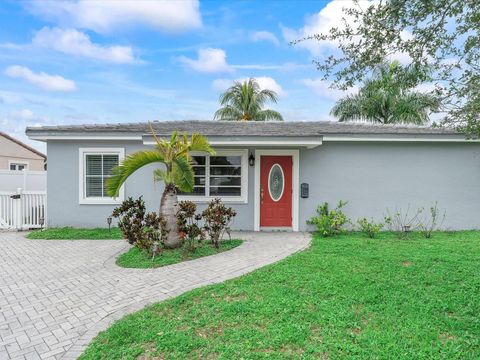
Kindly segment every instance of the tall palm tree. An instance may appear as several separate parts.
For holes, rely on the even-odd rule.
[[[165,220],[166,232],[165,247],[174,248],[181,245],[176,215],[178,206],[177,191],[189,192],[193,191],[194,183],[194,173],[190,161],[191,161],[190,152],[195,151],[205,152],[213,155],[215,152],[211,147],[206,137],[196,133],[192,134],[189,140],[186,134],[180,137],[177,131],[173,132],[169,140],[159,139],[156,135],[152,127],[150,126],[154,138],[156,142],[154,150],[145,150],[136,152],[129,155],[124,159],[120,165],[113,170],[113,176],[107,180],[107,191],[110,196],[114,197],[118,196],[119,190],[129,176],[144,166],[153,163],[160,163],[164,165],[163,169],[159,168],[154,171],[154,179],[163,181],[165,186],[160,203],[160,216]]]
[[[271,90],[266,89],[260,90],[258,83],[255,79],[251,78],[247,81],[241,82],[235,81],[233,86],[226,90],[220,97],[221,108],[215,112],[214,119],[230,121],[283,121],[283,118],[279,112],[268,109],[263,109],[265,102],[270,101],[277,103],[278,98],[276,92]]]
[[[428,123],[430,113],[439,111],[441,107],[441,100],[433,94],[419,92],[412,89],[415,85],[412,79],[416,79],[415,69],[402,67],[397,60],[389,64],[384,63],[375,70],[372,78],[366,81],[360,89],[357,94],[347,96],[339,100],[331,110],[331,114],[338,118],[340,122],[360,120],[385,124],[392,124],[397,123],[423,125]]]

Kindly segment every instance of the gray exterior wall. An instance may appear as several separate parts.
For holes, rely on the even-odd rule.
[[[300,227],[306,229],[305,222],[314,212],[317,204],[326,201],[333,204],[341,200],[349,201],[345,211],[354,222],[361,217],[373,218],[381,221],[387,213],[387,207],[392,215],[398,209],[404,211],[410,206],[410,213],[423,206],[427,211],[437,200],[439,209],[447,211],[443,227],[447,229],[473,229],[479,227],[480,221],[480,144],[470,143],[451,143],[359,142],[329,142],[311,151],[303,149],[300,153],[300,182],[310,183],[310,198],[300,200]]]
[[[468,229],[479,228],[480,198],[480,144],[468,143],[352,142],[325,142],[320,146],[310,150],[300,149],[300,183],[310,183],[310,196],[306,199],[299,198],[299,230],[308,230],[305,220],[314,214],[316,206],[325,201],[333,204],[341,200],[349,201],[345,211],[354,221],[361,216],[381,220],[387,213],[387,207],[392,213],[397,209],[405,210],[409,205],[412,211],[420,207],[428,208],[437,201],[439,208],[447,212],[444,228],[453,229]],[[107,218],[116,205],[81,205],[78,200],[79,172],[78,156],[80,147],[124,147],[127,154],[147,147],[138,142],[132,141],[121,142],[115,141],[49,141],[47,145],[49,161],[47,188],[48,200],[48,226],[105,227]],[[135,174],[127,181],[125,196],[137,197],[143,195],[149,211],[158,210],[160,196],[163,188],[161,183],[154,184],[152,173],[153,166],[147,166]],[[252,231],[254,220],[254,168],[249,166],[249,185],[248,204],[231,204],[238,212],[233,228]]]
[[[79,148],[118,148],[125,148],[125,155],[140,150],[149,148],[139,142],[133,141],[120,142],[116,141],[103,142],[95,141],[48,141],[47,150],[49,157],[47,184],[48,226],[53,227],[69,226],[78,227],[107,227],[106,219],[117,205],[103,205],[79,204]],[[136,198],[143,195],[148,211],[158,211],[163,187],[163,183],[153,183],[153,171],[157,166],[150,165],[143,168],[131,176],[127,181],[125,187],[125,198],[130,196]],[[233,229],[253,230],[253,191],[249,191],[247,204],[228,203],[238,211],[233,225]],[[254,168],[249,166],[249,187],[253,190],[254,176]],[[206,204],[199,204],[199,211],[204,208]]]

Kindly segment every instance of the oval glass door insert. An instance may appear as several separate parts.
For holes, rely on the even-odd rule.
[[[282,167],[278,164],[274,164],[270,170],[268,181],[268,188],[271,199],[276,202],[281,199],[284,191],[284,173]]]

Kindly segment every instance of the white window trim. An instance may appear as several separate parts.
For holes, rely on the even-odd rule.
[[[115,205],[120,204],[123,202],[125,195],[125,189],[123,185],[119,192],[119,196],[115,198],[95,198],[91,197],[87,198],[85,196],[85,160],[86,155],[119,155],[119,163],[123,160],[125,156],[125,148],[79,148],[79,204],[104,205]]]
[[[11,164],[20,165],[25,165],[24,171],[29,169],[29,163],[28,161],[20,160],[8,160],[8,169],[12,171],[22,171],[20,170],[11,170],[10,168]]]
[[[198,203],[204,203],[209,202],[216,198],[220,198],[222,202],[229,203],[240,203],[247,204],[248,202],[248,155],[248,149],[234,150],[227,150],[219,149],[214,156],[241,156],[241,196],[213,196],[191,195],[179,195],[178,198],[181,201],[192,201]],[[199,156],[210,156],[205,153],[191,153],[192,156],[198,155]],[[209,176],[206,176],[206,181],[205,188],[207,189],[209,186]],[[206,172],[210,170],[206,167]]]
[[[257,149],[255,152],[255,178],[254,201],[254,231],[260,231],[260,192],[261,160],[261,156],[264,155],[292,156],[293,165],[292,168],[292,222],[292,231],[299,231],[299,157],[299,149],[289,149],[265,150]]]

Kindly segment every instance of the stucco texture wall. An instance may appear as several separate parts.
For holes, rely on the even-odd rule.
[[[405,210],[409,205],[412,210],[422,207],[428,208],[436,202],[441,210],[446,210],[445,229],[468,229],[479,228],[480,198],[480,145],[473,143],[439,143],[371,142],[366,143],[326,142],[312,150],[300,149],[300,183],[309,183],[310,195],[308,199],[299,198],[299,230],[310,230],[305,221],[314,214],[316,206],[325,201],[333,204],[341,200],[349,201],[345,211],[353,221],[365,217],[381,220],[387,213],[387,209],[393,212],[397,209]],[[47,188],[48,200],[48,226],[105,227],[107,218],[116,205],[81,205],[78,200],[79,174],[78,156],[80,147],[124,147],[127,154],[145,148],[142,144],[134,142],[95,142],[49,141],[48,146],[49,162]],[[153,165],[144,168],[133,175],[126,183],[126,197],[143,195],[149,211],[158,210],[161,193],[163,188],[162,184],[153,182]],[[254,168],[249,166],[249,191],[247,204],[231,204],[238,212],[233,229],[252,230],[254,221]]]
[[[48,217],[48,226],[53,227],[63,226],[86,227],[107,227],[106,220],[116,205],[93,205],[79,204],[79,148],[99,148],[104,147],[108,148],[125,147],[125,155],[139,150],[148,149],[143,144],[132,141],[128,142],[94,142],[51,141],[46,145],[49,156],[47,183]],[[153,179],[153,171],[158,165],[153,164],[144,167],[129,178],[125,185],[125,198],[130,196],[137,198],[142,195],[148,211],[159,211],[160,199],[163,189],[163,184],[159,182],[155,183]],[[253,230],[253,191],[249,191],[247,204],[232,203],[228,204],[237,210],[237,215],[232,229]],[[249,166],[249,187],[254,181],[254,173],[253,168]],[[198,209],[202,210],[206,204],[199,204]]]
[[[28,170],[39,171],[44,170],[44,158],[20,145],[0,135],[0,170],[9,170],[9,162],[28,163]]]
[[[300,182],[310,183],[310,198],[300,200],[300,227],[307,230],[305,222],[314,212],[317,205],[325,201],[333,205],[340,200],[348,201],[345,211],[354,222],[361,217],[373,218],[381,221],[386,214],[388,208],[393,215],[396,209],[405,212],[410,205],[410,213],[423,206],[427,211],[436,201],[440,210],[446,211],[446,217],[443,227],[447,229],[468,229],[479,228],[480,198],[480,143],[411,143],[399,142],[337,143],[329,142],[313,150],[302,150],[300,154]]]

